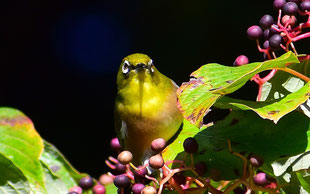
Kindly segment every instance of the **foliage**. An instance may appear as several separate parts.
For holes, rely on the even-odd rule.
[[[77,172],[59,152],[56,148],[42,139],[36,131],[31,120],[21,112],[15,109],[9,108],[0,108],[0,161],[1,174],[0,183],[0,193],[51,193],[60,194],[68,192],[68,188],[77,185],[77,181],[84,175]]]
[[[279,185],[286,185],[278,188],[284,193],[309,192],[310,186],[309,182],[310,152],[310,122],[307,109],[301,109],[300,106],[307,106],[310,92],[310,82],[305,81],[300,78],[288,73],[279,71],[275,76],[263,85],[261,101],[256,102],[230,98],[225,95],[233,92],[241,87],[255,75],[263,71],[278,68],[287,68],[287,64],[295,71],[308,75],[309,60],[299,63],[298,58],[291,51],[278,58],[263,62],[258,62],[236,67],[229,67],[216,64],[206,64],[192,74],[196,78],[182,84],[178,91],[179,105],[185,117],[182,129],[172,142],[162,153],[164,161],[183,161],[189,166],[200,161],[204,161],[208,168],[201,177],[210,177],[212,181],[208,188],[221,186],[221,182],[213,181],[230,180],[230,184],[223,188],[229,190],[234,183],[243,183],[242,174],[244,170],[244,158],[253,154],[263,156],[265,163],[260,169],[276,179]],[[43,140],[36,131],[31,120],[19,111],[11,108],[0,108],[0,164],[2,175],[0,181],[0,193],[65,193],[70,188],[78,184],[79,179],[87,175],[75,170],[58,150],[51,144]],[[204,115],[209,112],[212,105],[221,109],[231,109],[230,114],[221,121],[209,124],[203,123]],[[198,151],[192,155],[184,152],[183,143],[189,136],[197,140],[199,147]],[[117,188],[111,184],[106,186],[107,193],[115,193]],[[170,169],[178,169],[178,164],[171,162]],[[189,171],[184,170],[184,175],[198,177]],[[192,193],[206,191],[206,186],[200,190],[191,191]],[[256,172],[249,169],[251,174]],[[241,157],[235,153],[242,153]]]
[[[118,181],[118,188],[111,184],[105,184],[106,193],[125,193],[135,183],[140,182],[146,185],[157,185],[149,188],[155,190],[159,193],[237,193],[236,189],[245,193],[256,191],[260,193],[310,193],[310,77],[310,55],[298,55],[293,43],[310,37],[310,32],[302,30],[310,27],[310,1],[288,1],[274,0],[274,6],[279,12],[278,19],[275,23],[271,15],[264,15],[260,21],[260,27],[256,25],[250,27],[247,32],[249,38],[255,40],[259,51],[265,55],[266,60],[262,62],[256,62],[248,64],[248,57],[241,55],[235,61],[234,66],[224,66],[216,63],[212,63],[204,65],[192,73],[189,81],[183,83],[177,92],[178,102],[177,106],[184,116],[183,126],[166,148],[165,140],[162,145],[156,145],[158,149],[144,166],[138,168],[131,164],[132,156],[119,161],[111,156],[105,163],[119,174],[114,175],[110,173],[106,176]],[[51,144],[43,140],[35,129],[31,120],[21,112],[15,109],[2,107],[0,111],[0,193],[67,193],[69,189],[77,185],[82,178],[88,176],[75,170],[60,152]],[[249,81],[255,81],[259,86],[257,101],[251,101],[231,98],[227,96],[244,86]],[[229,114],[218,122],[204,123],[204,119],[212,109],[229,109]],[[307,17],[306,22],[296,25],[296,14]],[[264,48],[259,44],[264,34]],[[280,50],[285,53],[281,56],[276,57]],[[90,189],[86,189],[82,193],[91,193]],[[89,188],[93,186],[91,178],[87,177],[91,183]],[[267,76],[260,78],[267,71]],[[282,15],[282,11],[288,15]],[[154,168],[150,169],[149,164]],[[85,182],[84,187],[88,187]],[[119,143],[116,147],[120,148]]]

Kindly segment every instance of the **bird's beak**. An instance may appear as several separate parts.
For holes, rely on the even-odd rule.
[[[135,69],[137,73],[138,73],[142,72],[140,73],[145,72],[146,68],[146,65],[142,63],[138,63],[140,64],[137,64]]]

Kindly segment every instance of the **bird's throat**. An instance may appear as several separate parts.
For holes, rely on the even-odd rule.
[[[145,78],[145,72],[140,72],[138,73],[139,87],[139,108],[140,110],[139,115],[142,119],[143,105],[143,94]]]

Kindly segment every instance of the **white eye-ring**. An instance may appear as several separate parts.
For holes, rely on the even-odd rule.
[[[152,59],[148,62],[148,66],[149,66],[152,73],[154,73],[154,68],[153,67],[154,65]]]
[[[126,59],[123,64],[122,69],[123,74],[125,74],[129,73],[129,69],[130,65],[128,61]]]
[[[149,66],[153,65],[153,62],[151,58],[150,61],[148,63]]]

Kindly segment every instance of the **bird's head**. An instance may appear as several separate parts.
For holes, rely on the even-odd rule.
[[[123,59],[120,65],[120,66],[117,77],[117,84],[119,88],[123,88],[124,87],[131,82],[141,82],[139,83],[147,82],[151,82],[156,81],[156,76],[160,75],[159,74],[158,70],[155,68],[152,59],[148,56],[144,54],[139,53],[135,53],[128,56]]]

